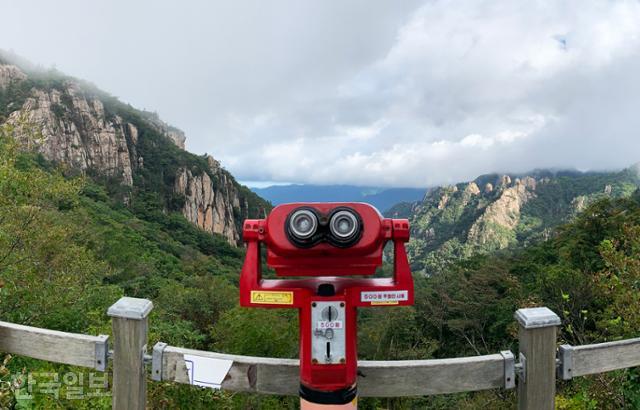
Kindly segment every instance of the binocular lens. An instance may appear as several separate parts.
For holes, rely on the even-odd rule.
[[[310,207],[303,207],[293,210],[289,215],[285,223],[285,231],[291,243],[300,248],[308,248],[314,246],[320,242],[325,241],[334,246],[344,248],[349,247],[359,240],[363,228],[360,216],[353,209],[346,207],[342,207],[334,208],[328,216],[321,215],[314,209]]]
[[[335,213],[332,217],[330,223],[330,229],[332,234],[336,237],[342,240],[349,239],[357,233],[359,228],[359,223],[357,217],[350,211],[343,210]]]
[[[306,239],[314,235],[317,229],[318,223],[316,215],[312,212],[304,208],[293,213],[290,218],[289,223],[290,232],[299,239]]]

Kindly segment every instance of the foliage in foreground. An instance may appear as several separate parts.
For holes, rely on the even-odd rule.
[[[105,188],[89,179],[69,176],[37,155],[22,151],[13,138],[17,131],[13,126],[5,124],[0,129],[0,316],[6,321],[58,330],[90,334],[110,334],[110,322],[106,314],[106,309],[123,295],[153,299],[155,306],[150,321],[150,345],[159,340],[175,345],[204,349],[237,350],[228,332],[213,331],[215,323],[233,318],[249,327],[257,327],[249,311],[237,309],[237,279],[243,256],[242,250],[230,246],[224,238],[200,231],[178,214],[166,214],[155,208],[140,210],[127,208],[110,197]],[[25,392],[14,385],[9,395],[0,395],[0,399],[16,407],[53,408],[83,407],[110,408],[109,398],[78,400],[54,399],[51,395],[37,394],[27,401],[15,399]],[[150,384],[153,407],[196,407],[197,403],[212,397],[209,393],[183,386],[174,386],[163,393],[161,384]],[[15,356],[7,365],[8,377],[36,372],[84,371]],[[291,327],[291,317],[275,314],[267,319],[277,329]],[[217,394],[216,398],[233,407],[251,398]],[[292,356],[298,353],[294,348],[285,353]],[[284,352],[268,351],[264,354],[278,355]]]
[[[509,348],[515,351],[515,325],[511,315],[518,307],[546,305],[559,314],[562,320],[561,342],[576,345],[602,342],[637,337],[640,326],[640,198],[637,192],[631,199],[603,199],[591,205],[571,223],[561,227],[554,238],[518,252],[476,257],[460,262],[441,275],[426,280],[417,304],[428,336],[435,339],[440,347],[434,354],[441,357],[465,354],[486,354]],[[600,409],[639,408],[640,384],[636,369],[581,378],[561,385],[559,403],[560,408],[596,408]]]

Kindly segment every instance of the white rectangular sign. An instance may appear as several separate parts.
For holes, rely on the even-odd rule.
[[[184,354],[184,359],[190,383],[190,384],[203,387],[207,387],[216,389],[220,389],[222,384],[233,363],[232,360],[210,358],[200,356]]]
[[[322,329],[320,330],[329,329],[342,329],[343,327],[343,322],[341,321],[318,321],[317,324],[317,329]]]
[[[408,290],[399,290],[395,291],[361,291],[361,302],[382,303],[396,303],[400,301],[404,301],[408,300]]]

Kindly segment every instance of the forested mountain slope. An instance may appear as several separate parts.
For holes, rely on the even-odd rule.
[[[123,295],[152,299],[155,305],[150,324],[150,345],[160,340],[176,345],[205,349],[232,350],[234,337],[244,337],[248,346],[255,341],[245,333],[229,335],[230,327],[224,325],[226,315],[249,328],[256,327],[253,316],[244,317],[237,305],[237,281],[244,254],[242,249],[229,244],[224,237],[206,232],[191,224],[178,212],[167,214],[160,209],[146,209],[140,212],[109,196],[105,187],[86,177],[64,175],[65,171],[39,154],[23,151],[15,141],[16,131],[12,125],[0,125],[0,316],[2,320],[51,329],[90,334],[110,334],[110,323],[105,310]],[[45,394],[35,394],[33,399],[14,400],[17,393],[1,390],[0,407],[5,408],[15,405],[19,408],[110,408],[109,397],[80,400],[64,400],[64,390],[60,400]],[[195,408],[203,400],[211,404],[212,391],[167,386],[151,400],[152,408]],[[0,378],[4,382],[20,372],[56,372],[79,371],[70,367],[16,357],[9,361],[9,375],[1,373]],[[275,315],[268,318],[274,330],[290,337],[295,325],[291,316]],[[295,353],[283,348],[262,353],[291,356]],[[161,385],[151,385],[152,392]]]
[[[6,122],[30,127],[29,132],[18,131],[18,139],[50,160],[99,180],[107,187],[109,195],[143,212],[150,209],[159,209],[166,213],[177,211],[182,213],[187,220],[208,232],[223,235],[232,245],[240,241],[240,223],[244,218],[261,216],[270,205],[245,187],[241,185],[210,156],[196,156],[184,150],[185,136],[182,131],[163,122],[153,113],[137,110],[89,84],[55,71],[35,68],[13,56],[0,52],[0,124]],[[32,131],[37,132],[37,138],[32,138]]]
[[[412,225],[412,238],[408,248],[414,271],[429,274],[440,272],[450,261],[512,247],[525,246],[548,238],[558,225],[568,222],[597,199],[627,197],[637,189],[640,179],[638,167],[634,166],[620,172],[562,172],[540,171],[525,175],[484,175],[470,182],[430,189],[422,201],[411,204],[398,204],[386,214],[408,217]]]
[[[86,83],[49,70],[36,69],[21,61],[19,66],[0,55],[0,315],[3,320],[52,329],[91,334],[110,333],[106,309],[122,295],[152,299],[155,307],[151,322],[150,342],[161,340],[180,346],[228,351],[234,346],[228,327],[212,328],[227,315],[251,329],[254,316],[244,314],[237,305],[237,278],[245,253],[239,245],[241,221],[247,217],[262,217],[271,205],[239,183],[211,157],[192,155],[183,149],[184,138],[180,131],[161,122],[154,114],[138,111]],[[16,395],[0,391],[0,407],[15,406],[22,408],[110,408],[110,398],[64,401],[46,395],[15,401]],[[212,404],[212,392],[169,387],[151,399],[152,407],[195,408],[203,401]],[[8,365],[11,372],[70,371],[69,367],[22,358],[13,358]],[[267,320],[284,336],[292,326],[291,316],[275,314]],[[294,356],[285,346],[262,354]],[[241,337],[252,347],[253,339],[244,333],[233,337]],[[228,398],[229,402],[252,398]],[[3,382],[9,375],[0,374]]]
[[[523,249],[508,249],[489,255],[480,255],[450,264],[446,270],[436,276],[416,278],[419,290],[416,299],[418,319],[424,332],[438,347],[434,354],[441,357],[456,355],[495,352],[505,348],[513,349],[517,331],[512,314],[518,307],[547,306],[560,316],[562,324],[559,335],[559,344],[579,345],[639,337],[640,324],[640,190],[627,198],[603,197],[588,206],[569,223],[558,227],[549,239]],[[557,409],[640,409],[640,380],[638,368],[573,379],[571,383],[558,383]],[[465,408],[514,408],[497,393],[495,400],[474,401]]]

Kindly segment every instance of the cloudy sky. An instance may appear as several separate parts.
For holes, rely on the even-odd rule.
[[[496,171],[522,172],[535,168],[615,169],[640,161],[640,1],[366,1],[335,0],[329,1],[112,1],[108,2],[1,0],[0,48],[10,49],[36,63],[87,79],[132,105],[154,111],[187,133],[187,148],[194,153],[211,153],[241,180],[314,183],[339,183],[420,187],[471,179],[480,174]]]

